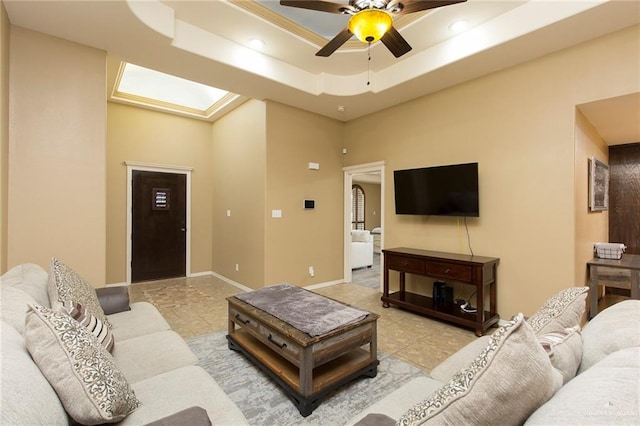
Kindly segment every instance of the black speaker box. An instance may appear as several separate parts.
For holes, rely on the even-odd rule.
[[[443,291],[446,287],[446,282],[436,281],[433,284],[433,304],[436,305],[442,305],[443,303]]]
[[[450,305],[454,303],[453,296],[453,287],[445,286],[442,290],[442,300],[441,304],[444,305]]]

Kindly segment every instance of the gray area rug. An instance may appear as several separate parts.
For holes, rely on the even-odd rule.
[[[343,386],[326,396],[318,408],[309,416],[305,418],[300,415],[297,409],[281,388],[241,354],[228,349],[225,331],[186,340],[188,345],[197,356],[202,367],[210,374],[241,410],[251,425],[321,425],[334,426],[343,425],[351,418],[371,404],[379,400],[413,378],[426,375],[423,371],[409,364],[378,351],[379,363],[377,376],[373,378],[363,377]]]

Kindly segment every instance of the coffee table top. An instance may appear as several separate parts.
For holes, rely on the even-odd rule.
[[[341,334],[369,323],[377,321],[379,315],[367,311],[368,315],[360,321],[350,323],[339,327],[323,335],[313,337],[306,333],[301,331],[289,324],[268,313],[245,302],[234,296],[231,296],[226,298],[230,306],[233,306],[236,310],[242,311],[266,324],[302,346],[305,347]],[[351,306],[333,299],[328,298],[346,306]]]

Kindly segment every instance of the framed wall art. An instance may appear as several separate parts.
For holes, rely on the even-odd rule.
[[[606,211],[608,207],[609,171],[609,166],[594,157],[589,159],[589,211]]]

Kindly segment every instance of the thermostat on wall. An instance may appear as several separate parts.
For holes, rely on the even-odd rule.
[[[314,209],[315,207],[315,200],[304,199],[304,209]]]

